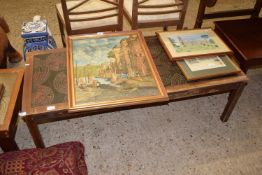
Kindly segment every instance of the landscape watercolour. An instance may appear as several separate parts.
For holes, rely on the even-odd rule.
[[[197,35],[191,34],[193,35],[175,36],[171,36],[168,38],[172,44],[177,53],[201,51],[213,50],[217,48],[218,46],[211,37],[207,34],[195,34]]]
[[[185,30],[171,31],[157,32],[157,35],[170,60],[175,61],[202,56],[214,55],[223,54],[227,54],[232,55],[232,51],[230,49],[216,33],[211,29],[207,28],[208,29],[199,29]]]

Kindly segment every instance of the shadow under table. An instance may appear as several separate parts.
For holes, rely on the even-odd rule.
[[[66,51],[65,49],[56,49],[53,50],[29,53],[27,57],[26,69],[24,82],[23,103],[23,110],[25,115],[23,118],[27,125],[34,141],[36,147],[42,148],[45,147],[38,125],[41,124],[91,115],[104,112],[112,111],[112,109],[102,110],[91,112],[75,112],[77,113],[68,112],[67,97],[67,90],[65,84],[67,84]],[[242,72],[236,75],[191,82],[187,81],[178,67],[175,63],[170,62],[167,55],[156,37],[145,38],[158,70],[169,96],[170,101],[175,101],[188,99],[217,94],[229,93],[228,101],[224,110],[220,118],[223,122],[227,121],[235,106],[248,80],[245,74]],[[121,110],[130,108],[117,108],[113,111]],[[145,107],[140,105],[139,105],[139,107]]]

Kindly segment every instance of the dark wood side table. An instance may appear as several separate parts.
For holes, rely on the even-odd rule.
[[[27,113],[23,118],[26,123],[33,138],[34,142],[37,147],[45,147],[40,131],[37,125],[41,124],[85,116],[108,111],[104,110],[89,112],[68,113],[67,105],[66,74],[66,54],[64,49],[46,51],[34,52],[27,56],[27,65],[25,76],[23,99],[23,110]],[[162,80],[169,94],[170,101],[175,101],[223,93],[229,93],[228,102],[221,116],[221,120],[226,123],[237,102],[248,80],[245,74],[242,72],[236,75],[192,82],[187,82],[185,78],[178,67],[170,62],[165,52],[157,38],[154,37],[146,39],[148,46],[156,64]],[[115,111],[124,109],[122,108],[116,108]]]
[[[249,68],[253,68],[257,67],[262,66],[262,18],[257,18],[253,19],[244,19],[234,20],[218,21],[214,22],[215,24],[215,31],[228,45],[233,51],[237,60],[239,63],[243,71],[246,72]]]
[[[0,79],[1,83],[3,83],[5,87],[5,89],[2,100],[0,102],[0,146],[4,152],[10,151],[17,150],[19,149],[15,141],[15,135],[17,127],[18,115],[22,105],[22,83],[23,79],[24,69],[2,69],[4,70],[0,70]]]

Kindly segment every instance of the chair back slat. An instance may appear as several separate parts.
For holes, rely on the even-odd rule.
[[[175,0],[168,2],[164,2],[158,1],[160,2],[159,4],[155,3],[152,2],[152,0],[141,0],[142,1],[137,0],[133,0],[132,21],[132,29],[136,29],[140,27],[147,27],[145,26],[152,27],[166,27],[171,24],[176,25],[178,29],[181,29],[183,25],[185,16],[186,8],[187,8],[188,0]],[[151,16],[164,15],[171,15],[174,14],[174,19],[170,18],[170,17],[166,19],[162,19],[158,21],[152,22],[148,22],[149,25],[146,24],[146,22],[140,22],[138,19],[141,17]],[[175,17],[177,16],[178,18]]]
[[[170,4],[166,4],[152,5],[139,5],[138,8],[160,8],[175,7],[182,6],[185,4],[182,2],[178,3]]]
[[[81,33],[78,31],[73,31],[71,24],[73,22],[85,22],[99,20],[115,17],[117,17],[116,24],[114,25],[104,26],[100,26],[101,31],[119,30],[122,30],[123,26],[123,0],[98,0],[96,1],[101,1],[109,4],[113,6],[111,7],[104,8],[93,10],[83,10],[84,5],[88,5],[85,3],[87,3],[93,0],[83,0],[76,4],[75,4],[69,8],[68,7],[67,2],[71,2],[68,0],[61,0],[61,4],[63,12],[66,28],[68,34]],[[82,8],[81,11],[77,11],[78,8]],[[89,29],[86,29],[87,34],[89,30]],[[104,13],[100,15],[99,17],[99,13]],[[88,15],[92,15],[89,18]],[[82,28],[81,31],[85,31]],[[93,29],[90,29],[90,31],[93,31]],[[95,16],[93,15],[98,14]],[[84,17],[82,16],[85,15]]]
[[[72,19],[69,21],[74,22],[89,21],[100,20],[101,19],[108,18],[116,16],[118,16],[117,12],[116,14],[108,15],[100,16],[100,17],[86,18],[76,19]]]
[[[80,12],[70,12],[69,15],[77,15],[90,14],[94,13],[105,12],[109,11],[116,10],[119,8],[117,7],[111,7],[113,8],[109,8],[97,10],[88,11]]]
[[[230,17],[243,16],[250,15],[252,19],[253,18],[257,18],[259,14],[262,7],[262,0],[256,0],[256,2],[253,8],[242,9],[232,10],[227,10],[212,12],[206,13],[206,7],[208,7],[210,8],[215,6],[217,2],[217,0],[200,0],[200,2],[197,17],[195,24],[195,28],[199,28],[202,26],[203,20],[208,19],[213,19],[217,18]]]
[[[81,2],[76,5],[71,7],[71,8],[68,9],[69,12],[79,7],[89,1],[90,0],[85,0]]]
[[[138,3],[139,5],[149,1],[151,0],[141,0],[143,1],[138,1]]]
[[[100,0],[109,4],[110,4],[118,6],[119,4],[118,2],[117,4],[118,0],[115,1],[117,2],[106,0]]]
[[[162,11],[148,12],[138,12],[138,15],[159,15],[163,14],[178,13],[182,11],[180,10],[170,10],[166,11]]]
[[[204,19],[211,19],[218,18],[229,17],[244,16],[249,15],[254,11],[251,9],[243,9],[239,10],[230,11],[220,12],[215,12],[207,14],[204,17]]]

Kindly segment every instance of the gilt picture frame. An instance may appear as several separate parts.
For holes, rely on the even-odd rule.
[[[88,35],[69,36],[67,41],[68,47],[67,53],[68,75],[68,103],[69,111],[89,111],[101,109],[135,105],[144,104],[167,101],[168,100],[168,96],[146,44],[143,36],[141,32],[133,31],[128,32],[119,32]]]
[[[169,58],[172,61],[182,60],[185,59],[198,56],[216,55],[221,54],[227,54],[232,55],[232,51],[231,50],[210,27],[205,29],[197,29],[176,31],[158,32],[156,33]]]

